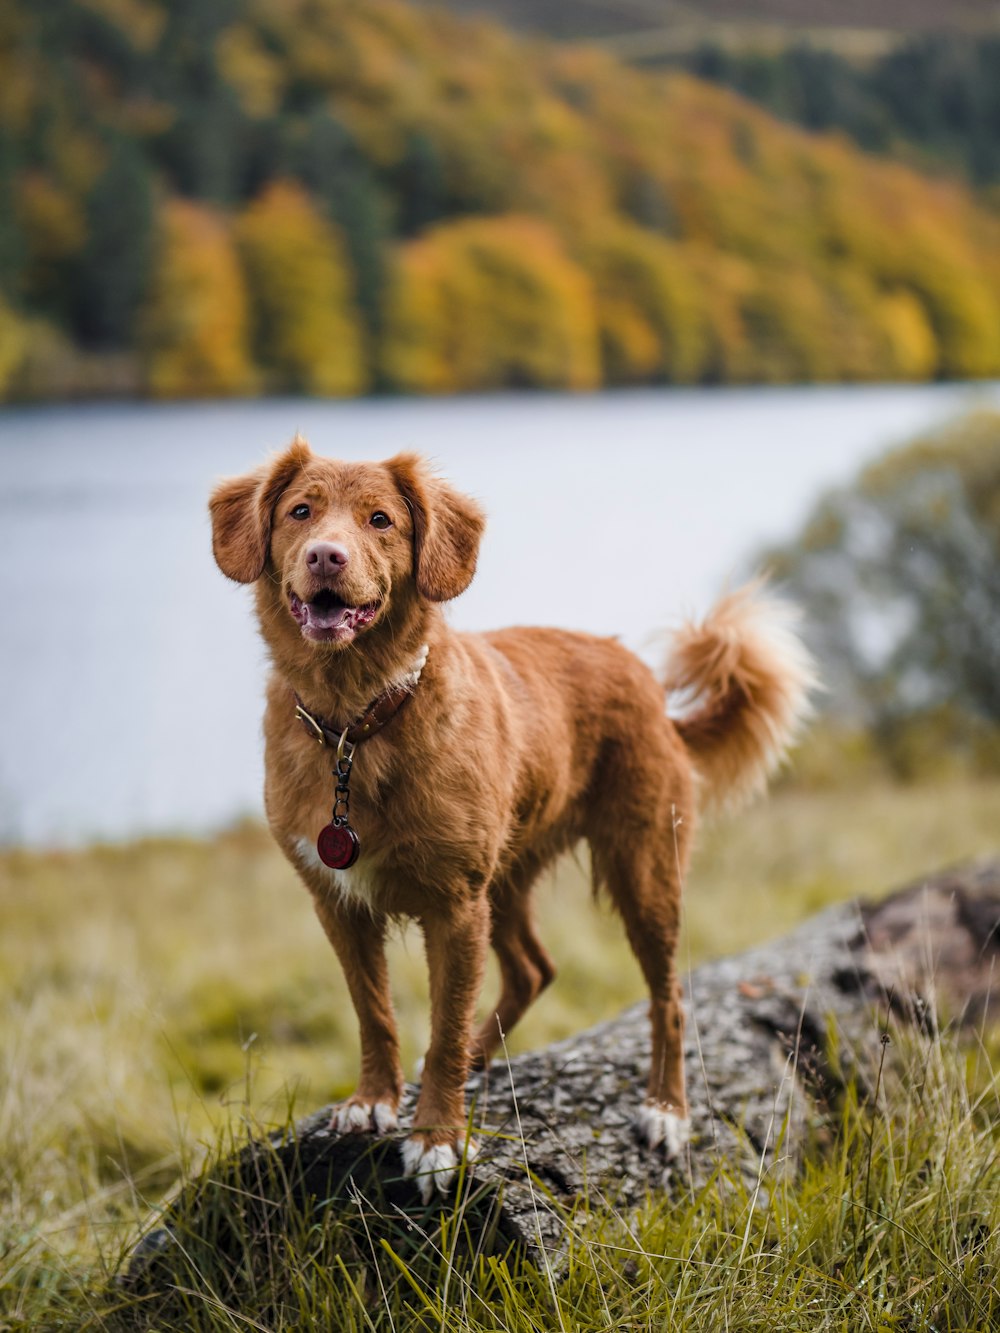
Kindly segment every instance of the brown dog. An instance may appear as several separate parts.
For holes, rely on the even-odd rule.
[[[440,606],[465,590],[474,574],[485,517],[477,504],[432,475],[419,457],[405,453],[378,465],[320,459],[298,438],[286,452],[251,474],[221,483],[211,498],[214,556],[227,577],[256,587],[257,611],[273,664],[266,713],[266,809],[274,836],[312,893],[318,915],[343,967],[360,1025],[361,1071],[357,1092],[333,1114],[337,1130],[387,1132],[394,1128],[403,1081],[384,953],[387,923],[400,915],[418,919],[425,938],[431,985],[431,1035],[412,1132],[402,1147],[405,1172],[418,1177],[424,1198],[448,1189],[465,1143],[464,1086],[471,1064],[488,1062],[499,1041],[553,977],[553,964],[533,928],[530,894],[539,873],[560,853],[587,839],[596,878],[619,911],[651,993],[652,1063],[638,1128],[648,1144],[676,1155],[687,1135],[681,995],[675,963],[681,893],[699,792],[725,801],[762,786],[804,713],[812,675],[808,658],[769,602],[746,590],[722,602],[705,624],[679,633],[664,683],[615,640],[536,627],[469,635],[449,629]],[[503,988],[487,1022],[472,1030],[488,945],[498,957]],[[667,719],[665,694],[686,695],[687,713],[679,722]]]

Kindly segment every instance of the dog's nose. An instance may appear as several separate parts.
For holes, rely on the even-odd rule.
[[[321,577],[338,574],[349,561],[349,552],[345,546],[334,542],[318,542],[311,545],[306,552],[306,562],[311,573]]]

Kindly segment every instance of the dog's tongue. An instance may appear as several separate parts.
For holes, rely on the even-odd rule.
[[[357,617],[360,613],[358,609],[343,606],[322,609],[311,603],[304,603],[302,607],[303,617],[302,625],[317,629],[328,630],[340,627],[353,626]]]
[[[312,631],[325,634],[338,631],[354,631],[359,624],[367,624],[374,616],[374,607],[352,607],[334,604],[325,606],[314,601],[306,603],[293,593],[291,598],[290,607],[293,616],[304,632]]]

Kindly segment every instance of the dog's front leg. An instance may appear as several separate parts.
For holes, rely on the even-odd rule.
[[[489,905],[484,893],[474,898],[465,898],[422,918],[430,978],[431,1004],[431,1040],[424,1062],[420,1094],[414,1115],[414,1129],[402,1147],[404,1174],[415,1177],[426,1204],[436,1189],[444,1195],[451,1188],[462,1155],[474,1156],[475,1144],[467,1143],[464,1086],[468,1075],[475,1004],[482,985],[489,938]]]
[[[374,1131],[384,1135],[395,1129],[403,1082],[395,1020],[385,955],[386,921],[382,916],[345,907],[322,895],[314,899],[318,916],[342,966],[359,1023],[361,1054],[361,1073],[356,1093],[334,1109],[330,1126],[340,1132]]]

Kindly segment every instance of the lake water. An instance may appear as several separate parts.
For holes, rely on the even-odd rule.
[[[465,629],[538,622],[618,635],[652,661],[657,658],[656,634],[683,613],[704,611],[729,578],[743,574],[754,550],[794,534],[822,487],[845,481],[871,456],[974,405],[1000,406],[1000,385],[620,392],[580,397],[517,395],[447,400],[388,400],[335,403],[306,400],[166,405],[97,405],[0,411],[0,841],[62,844],[147,833],[207,830],[260,809],[263,654],[253,626],[249,593],[223,579],[211,557],[206,498],[215,478],[247,470],[300,429],[320,453],[374,459],[411,447],[430,455],[447,476],[483,501],[491,517],[476,582],[451,610],[452,623]]]

